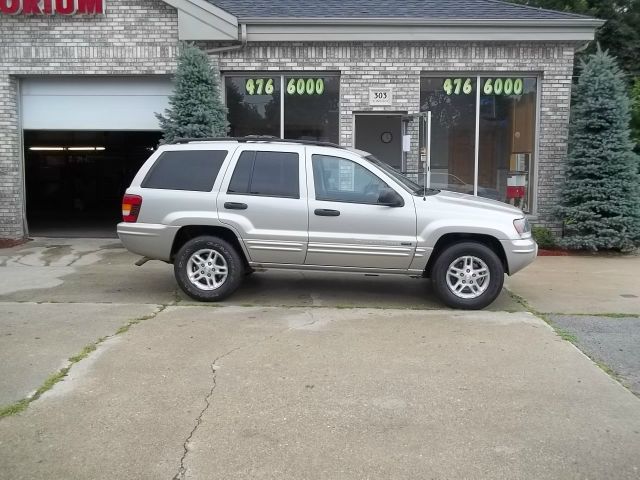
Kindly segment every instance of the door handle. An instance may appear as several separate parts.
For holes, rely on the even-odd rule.
[[[339,216],[341,211],[329,209],[315,209],[314,213],[318,216]]]
[[[225,202],[223,206],[227,209],[244,210],[248,208],[247,204],[243,203],[235,202]]]

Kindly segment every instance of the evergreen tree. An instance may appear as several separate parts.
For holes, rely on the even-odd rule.
[[[636,144],[636,152],[640,152],[640,77],[635,79],[633,87],[631,92],[632,110],[632,135],[634,140]]]
[[[227,109],[222,102],[220,94],[220,79],[219,71],[211,65],[206,54],[194,45],[182,43],[179,55],[173,94],[169,97],[169,108],[165,111],[165,115],[157,114],[163,134],[162,143],[169,143],[180,137],[200,138],[205,137],[219,137],[226,136],[228,127],[227,114]]]
[[[640,0],[508,0],[511,2],[530,6],[579,14],[595,17],[606,21],[606,23],[596,31],[596,41],[606,50],[616,57],[621,68],[626,72],[628,80],[633,80],[634,77],[640,76]],[[587,50],[576,55],[580,57],[585,58],[597,50],[594,43]]]
[[[605,51],[599,49],[581,65],[582,72],[574,89],[574,104],[571,115],[568,164],[562,205],[558,211],[565,223],[565,235],[561,243],[568,248],[596,250],[600,249],[631,250],[640,244],[640,192],[637,155],[633,151],[633,143],[630,138],[630,105],[623,76],[614,58]]]

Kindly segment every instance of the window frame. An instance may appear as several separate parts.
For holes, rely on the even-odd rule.
[[[301,200],[303,190],[300,175],[301,171],[304,172],[304,154],[299,151],[291,150],[283,150],[261,149],[254,146],[238,150],[229,175],[229,179],[226,185],[225,193],[228,195],[276,198]],[[298,173],[297,177],[298,185],[298,192],[297,196],[289,195],[264,194],[247,192],[245,193],[228,191],[239,163],[244,152],[253,152],[252,166],[249,178],[249,182],[248,186],[250,191],[253,179],[257,157],[257,153],[262,152],[280,154],[294,154],[298,156]]]
[[[535,217],[538,212],[538,196],[540,137],[542,84],[544,80],[543,72],[536,70],[524,70],[520,71],[514,70],[497,71],[493,70],[482,71],[476,70],[466,70],[454,71],[449,70],[445,71],[421,71],[419,89],[420,93],[419,104],[422,105],[422,78],[433,78],[466,77],[475,79],[475,127],[474,150],[475,159],[474,172],[474,196],[477,196],[478,187],[479,155],[480,98],[482,94],[481,89],[481,77],[523,77],[536,79],[536,94],[534,126],[533,159],[533,165],[530,172],[529,189],[529,209],[523,212],[530,217]]]
[[[338,78],[338,109],[340,109],[341,91],[341,75],[339,71],[326,71],[322,70],[310,71],[285,71],[281,70],[273,71],[233,71],[223,72],[221,77],[222,81],[222,86],[221,91],[223,102],[227,107],[226,81],[226,77],[258,77],[265,76],[279,79],[280,95],[280,138],[285,138],[284,134],[285,128],[285,98],[286,86],[285,77],[292,76],[303,78],[329,77]],[[338,124],[340,121],[340,113],[338,113]],[[340,134],[340,129],[338,129],[338,137]]]

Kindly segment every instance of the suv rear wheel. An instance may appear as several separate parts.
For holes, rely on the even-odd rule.
[[[484,308],[493,302],[501,291],[504,281],[504,266],[494,251],[485,245],[477,242],[461,242],[448,247],[440,253],[433,266],[431,278],[435,292],[441,301],[450,307],[454,308],[474,310]]]
[[[221,238],[210,236],[200,236],[186,242],[179,250],[174,260],[174,272],[176,280],[181,289],[190,297],[200,301],[214,302],[222,300],[232,294],[239,286],[244,276],[244,264],[238,253],[232,245]]]

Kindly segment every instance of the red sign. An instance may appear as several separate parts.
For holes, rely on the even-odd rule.
[[[7,15],[16,15],[20,14],[27,15],[70,15],[81,14],[92,15],[103,14],[105,9],[105,0],[0,0],[0,13]]]
[[[506,197],[509,199],[515,199],[524,198],[525,196],[525,187],[523,186],[507,186]]]

